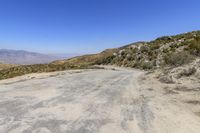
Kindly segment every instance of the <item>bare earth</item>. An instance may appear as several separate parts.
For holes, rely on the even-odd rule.
[[[40,74],[33,74],[24,76],[2,81],[0,81],[0,133],[200,133],[200,102],[195,103],[192,105],[182,101],[193,97],[193,93],[191,91],[186,96],[186,92],[176,92],[164,89],[162,85],[156,82],[152,79],[147,79],[144,72],[136,70],[126,69],[109,69],[103,70],[80,70]],[[199,92],[194,95],[199,98]]]

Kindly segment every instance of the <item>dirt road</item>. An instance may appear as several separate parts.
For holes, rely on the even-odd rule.
[[[184,106],[172,100],[161,92],[152,88],[140,78],[145,73],[140,71],[134,70],[118,69],[120,70],[81,70],[60,72],[44,74],[33,74],[2,81],[0,81],[0,133],[200,133],[200,118],[191,112]]]

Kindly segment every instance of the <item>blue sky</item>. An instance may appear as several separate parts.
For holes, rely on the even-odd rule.
[[[95,53],[107,48],[118,47],[132,42],[144,40],[148,41],[164,35],[169,35],[196,30],[200,30],[200,0],[0,0],[0,48],[13,49],[19,49],[47,53]]]

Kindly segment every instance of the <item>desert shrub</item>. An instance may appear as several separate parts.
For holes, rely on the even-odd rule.
[[[174,66],[178,66],[183,65],[187,63],[190,63],[194,58],[190,53],[185,51],[180,51],[182,52],[174,53],[169,53],[164,56],[164,60],[167,65]]]
[[[170,45],[171,50],[172,49],[175,49],[179,47],[180,46],[176,43],[177,44]]]
[[[170,51],[173,52],[177,51],[176,50],[176,48],[175,47],[171,47]]]
[[[131,53],[128,57],[127,55],[127,60],[129,61],[133,61],[134,60],[136,55],[132,54]]]
[[[134,68],[136,67],[136,62],[135,61],[131,61],[129,64],[129,67]]]
[[[189,41],[184,41],[180,43],[179,46],[184,46],[188,45]]]
[[[156,43],[153,43],[149,45],[150,49],[153,50],[161,48],[160,47],[160,45]]]
[[[200,55],[200,37],[198,37],[194,39],[189,45],[189,49],[192,54],[196,55]]]
[[[194,67],[186,69],[185,69],[178,74],[178,78],[180,78],[184,76],[188,76],[187,77],[192,75],[196,73],[197,69]]]
[[[167,48],[163,50],[163,53],[169,53],[171,51]]]
[[[138,50],[138,48],[131,48],[130,51],[132,53],[136,53]]]
[[[153,60],[157,58],[158,52],[154,51],[150,51],[148,54],[148,56],[149,60]]]
[[[112,56],[108,56],[108,57],[97,60],[94,64],[100,65],[103,64],[108,64],[112,62],[115,57],[113,54]]]
[[[149,69],[153,69],[153,64],[149,62],[144,63],[142,64],[142,68],[146,70]]]
[[[174,40],[173,39],[173,38],[169,36],[165,36],[157,38],[154,42],[156,44],[163,44],[167,43]]]
[[[175,83],[172,77],[173,76],[167,76],[169,75],[165,76],[161,76],[159,79],[160,82],[168,84],[172,84]]]
[[[148,46],[147,45],[143,45],[143,47],[142,45],[140,49],[141,53],[148,53],[150,50]]]
[[[142,69],[147,70],[153,69],[154,67],[153,63],[149,61],[149,62],[142,61],[140,62],[136,64],[135,64],[138,68]]]

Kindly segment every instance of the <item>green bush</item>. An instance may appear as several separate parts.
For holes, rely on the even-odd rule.
[[[189,52],[183,51],[182,52],[174,53],[169,53],[164,56],[164,60],[167,65],[174,66],[178,66],[183,65],[187,63],[190,63],[194,58]]]
[[[200,55],[200,37],[198,37],[194,39],[189,45],[189,49],[192,54],[196,55]]]
[[[148,70],[155,68],[154,67],[154,66],[153,62],[149,61],[150,62],[146,62],[143,60],[139,62],[135,62],[134,67],[141,69]]]
[[[149,45],[149,46],[151,50],[155,50],[160,48],[160,45],[156,43],[153,43]]]
[[[153,65],[151,62],[143,62],[145,63],[141,64],[142,69],[146,70],[153,69],[154,66]]]
[[[150,50],[148,46],[146,45],[142,45],[140,49],[140,52],[143,53],[148,53]]]

